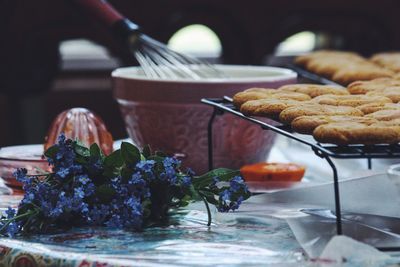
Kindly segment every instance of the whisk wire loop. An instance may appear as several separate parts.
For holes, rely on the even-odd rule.
[[[151,78],[174,79],[189,79],[198,80],[206,78],[225,78],[226,76],[212,65],[196,58],[181,54],[170,49],[162,43],[140,32],[138,38],[135,38],[136,42],[132,46],[135,57],[142,68],[145,76]]]

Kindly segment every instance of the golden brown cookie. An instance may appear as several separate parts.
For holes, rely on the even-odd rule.
[[[285,85],[277,89],[280,91],[287,91],[301,93],[309,95],[312,98],[322,95],[328,94],[339,95],[347,95],[349,94],[344,88],[340,87],[327,85],[305,84],[288,84],[290,85]]]
[[[302,104],[295,106],[289,107],[281,112],[279,116],[280,121],[284,123],[289,124],[296,118],[301,116],[322,115],[330,115],[328,116],[337,115],[362,116],[365,115],[361,111],[355,108],[347,106],[340,106],[324,105],[313,103],[308,103],[306,104]]]
[[[379,121],[388,121],[398,119],[400,119],[400,109],[393,109],[391,110],[381,110],[365,115],[365,117],[373,118],[378,120]]]
[[[301,116],[294,119],[291,124],[293,130],[299,133],[306,134],[312,134],[315,128],[321,125],[329,123],[344,122],[357,122],[361,123],[370,124],[378,121],[376,119],[363,117],[364,116],[348,116],[338,115],[334,116],[318,115],[312,116]]]
[[[383,53],[378,53],[374,55],[369,60],[381,66],[391,70],[395,72],[400,72],[400,53],[398,52],[387,52]]]
[[[254,100],[248,101],[241,106],[240,110],[243,114],[253,116],[263,116],[268,117],[274,119],[278,118],[281,111],[289,107],[298,105],[302,103],[302,102],[294,100],[289,100],[267,99],[261,99],[259,100]]]
[[[330,123],[318,126],[313,133],[314,138],[319,142],[324,143],[331,143],[339,145],[356,144],[377,144],[386,143],[391,144],[400,142],[400,127],[382,124],[378,123],[368,124],[357,122],[338,122],[336,123]]]
[[[396,110],[396,109],[400,110],[400,104],[398,103],[371,103],[363,105],[357,107],[357,109],[361,110],[364,114],[368,114],[373,113],[380,110]]]
[[[233,97],[233,102],[235,106],[239,108],[241,105],[247,101],[265,98],[266,97],[273,94],[276,90],[276,89],[253,88],[252,88],[251,88],[242,92],[236,93]]]
[[[352,58],[356,59],[361,58],[357,53],[345,51],[325,50],[319,50],[307,54],[296,57],[294,61],[296,63],[295,64],[304,66],[311,62],[313,60],[321,58]]]
[[[292,92],[285,92],[279,91],[275,89],[263,89],[266,91],[262,91],[262,90],[258,88],[256,89],[251,89],[235,94],[233,98],[233,102],[236,107],[240,108],[241,105],[246,102],[251,100],[268,99],[290,99],[300,101],[307,101],[311,99],[308,95],[300,93]]]
[[[383,103],[381,104],[388,103],[392,103],[391,99],[387,97],[378,95],[369,95],[371,96],[363,95],[342,95],[344,96],[338,95],[323,95],[315,98],[310,101],[315,103],[322,104],[338,106],[348,106],[355,107],[371,103],[379,103],[377,104]]]
[[[338,83],[343,85],[347,85],[355,81],[366,80],[370,80],[378,78],[391,77],[395,74],[391,70],[384,69],[370,63],[366,62],[367,63],[351,65],[344,66],[339,70],[332,76],[332,80]]]
[[[365,94],[371,91],[380,90],[382,90],[388,87],[396,86],[400,86],[400,80],[389,78],[378,78],[368,81],[356,81],[350,84],[347,88],[348,91],[352,94]]]
[[[326,57],[324,58],[320,58],[311,60],[306,66],[307,70],[308,70],[321,76],[327,77],[329,78],[333,77],[333,75],[345,66],[358,64],[360,63],[359,61],[355,61],[348,58]]]
[[[383,96],[389,98],[393,103],[397,103],[400,102],[400,86],[393,86],[391,87],[387,87],[381,90],[379,90],[371,91],[366,94],[368,96]]]

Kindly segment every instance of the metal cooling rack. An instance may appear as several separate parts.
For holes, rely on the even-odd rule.
[[[201,102],[213,107],[214,109],[208,124],[208,147],[209,169],[213,169],[213,126],[212,128],[216,116],[222,115],[225,113],[233,114],[241,118],[249,121],[258,125],[265,130],[271,130],[292,139],[309,146],[314,152],[318,156],[326,160],[331,167],[333,172],[336,221],[337,234],[342,235],[342,220],[338,175],[337,169],[331,158],[367,159],[368,163],[368,168],[371,169],[372,165],[371,158],[400,158],[400,144],[391,145],[387,144],[369,145],[351,145],[341,146],[329,144],[319,144],[321,143],[311,141],[298,134],[293,133],[290,126],[284,125],[278,122],[275,126],[259,120],[257,118],[243,115],[240,111],[235,108],[232,102],[232,99],[228,97],[222,98],[210,98],[202,99]],[[392,251],[399,251],[400,249],[396,247],[394,248],[381,248],[381,250]]]

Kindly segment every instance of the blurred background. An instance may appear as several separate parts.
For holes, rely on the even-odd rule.
[[[127,0],[109,0],[115,7],[133,21],[142,26],[145,33],[169,45],[172,49],[220,63],[231,64],[245,64],[285,66],[291,63],[293,56],[318,49],[326,48],[356,51],[366,56],[376,52],[400,49],[400,39],[398,10],[400,3],[396,0],[367,1],[353,0],[311,0],[303,1],[281,0],[250,0],[246,1],[232,0],[149,0],[145,1]],[[70,0],[0,0],[0,146],[33,143],[42,143],[51,122],[58,113],[71,107],[86,107],[100,115],[116,140],[127,136],[117,105],[112,96],[112,82],[110,74],[117,67],[136,64],[133,58],[118,43],[104,26],[93,20]]]

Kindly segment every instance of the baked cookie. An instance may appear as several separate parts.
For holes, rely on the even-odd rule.
[[[257,116],[263,116],[268,117],[274,119],[278,119],[281,112],[287,108],[293,106],[299,105],[303,102],[287,99],[288,100],[281,99],[283,100],[273,99],[261,99],[259,100],[253,100],[245,102],[241,107],[240,110],[244,115]]]
[[[367,124],[358,122],[338,122],[336,123],[330,123],[318,126],[313,133],[314,138],[319,142],[324,143],[330,143],[339,145],[356,144],[377,144],[386,143],[391,144],[400,142],[400,127],[398,126],[387,125],[378,123]]]
[[[368,96],[383,96],[389,98],[393,103],[397,103],[400,102],[400,86],[393,86],[391,87],[387,87],[381,90],[379,90],[371,91],[366,94]]]
[[[276,89],[256,88],[252,88],[236,93],[233,97],[233,102],[235,106],[239,108],[241,105],[247,101],[252,100],[261,99],[264,97],[271,95],[275,93]]]
[[[337,95],[346,95],[350,94],[345,90],[345,88],[334,86],[327,85],[305,84],[288,84],[290,85],[285,85],[277,89],[280,91],[285,91],[301,93],[309,95],[312,98],[322,95],[328,94]]]
[[[357,53],[345,51],[325,50],[319,50],[307,54],[296,57],[294,61],[296,63],[294,64],[305,66],[313,60],[320,58],[363,58],[357,54]]]
[[[355,81],[364,80],[370,80],[378,78],[388,77],[392,77],[394,74],[392,71],[385,69],[379,67],[371,63],[366,62],[362,64],[356,64],[344,66],[339,70],[332,76],[332,80],[340,84],[347,85]]]
[[[348,106],[355,107],[371,103],[377,103],[377,104],[381,103],[383,104],[388,103],[392,103],[391,99],[387,97],[379,95],[369,95],[371,96],[363,95],[323,95],[315,98],[310,101],[315,103],[322,104],[338,106]]]
[[[294,119],[291,124],[293,130],[299,133],[306,134],[312,134],[315,128],[321,125],[329,123],[344,122],[356,122],[368,124],[379,122],[373,118],[368,118],[361,116],[350,116],[338,115],[334,116],[318,115],[313,116],[301,116]]]
[[[387,52],[383,53],[378,53],[373,55],[369,60],[383,67],[391,70],[395,72],[400,72],[400,53],[398,52]]]
[[[279,91],[275,89],[268,89],[252,88],[238,93],[234,95],[233,100],[234,105],[240,109],[241,105],[248,101],[252,100],[267,99],[290,99],[300,101],[307,101],[311,99],[308,95],[300,93],[292,92],[285,92]]]
[[[365,104],[357,107],[357,109],[361,110],[364,114],[368,114],[373,113],[377,111],[384,110],[400,110],[400,104],[398,103],[368,103],[370,104]]]
[[[400,80],[389,78],[379,78],[368,81],[356,81],[347,86],[347,90],[352,94],[365,94],[371,91],[380,90],[382,90],[388,87],[396,86],[400,86]]]
[[[400,109],[393,109],[391,110],[381,110],[365,115],[365,117],[373,118],[378,120],[379,121],[388,121],[398,119],[400,119]]]
[[[308,70],[321,76],[332,78],[334,74],[344,67],[342,66],[354,65],[362,63],[360,62],[362,61],[355,60],[345,57],[338,57],[340,58],[334,57],[326,57],[322,58],[319,58],[311,60],[306,66],[307,70]]]
[[[279,116],[280,121],[284,123],[289,124],[296,118],[301,116],[322,115],[332,116],[335,115],[361,116],[365,115],[361,111],[353,107],[345,106],[340,106],[324,105],[313,103],[308,103],[306,104],[302,104],[290,107],[282,111]]]

